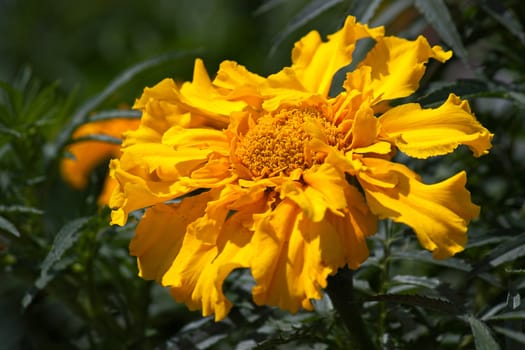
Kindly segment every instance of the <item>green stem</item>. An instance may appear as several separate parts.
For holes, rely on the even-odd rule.
[[[328,278],[328,284],[326,291],[330,297],[334,306],[349,332],[351,344],[351,349],[358,350],[366,350],[377,349],[371,340],[366,329],[362,316],[360,304],[355,298],[353,291],[353,271],[345,267],[337,272],[337,274]]]

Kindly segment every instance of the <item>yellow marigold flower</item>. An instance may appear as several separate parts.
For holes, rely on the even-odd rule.
[[[99,165],[111,158],[120,157],[120,145],[94,140],[87,140],[73,143],[67,147],[67,151],[72,155],[72,158],[63,158],[60,165],[61,174],[65,181],[75,188],[81,190],[87,186],[91,172]],[[92,135],[105,135],[121,139],[123,132],[137,128],[139,124],[139,119],[116,118],[113,119],[97,121],[84,124],[75,131],[72,136],[73,140]],[[110,196],[116,186],[116,181],[108,176],[104,183],[102,191],[98,198],[98,204],[102,206],[108,204]]]
[[[169,287],[174,298],[219,320],[226,316],[231,306],[222,291],[223,282],[233,269],[249,268],[254,279],[253,297],[257,304],[275,305],[295,313],[299,308],[312,309],[311,299],[320,299],[328,277],[345,265],[355,270],[368,256],[366,237],[376,233],[377,218],[390,218],[413,228],[421,244],[438,258],[448,257],[464,249],[468,222],[479,215],[479,207],[471,203],[464,171],[440,183],[428,185],[406,166],[391,161],[396,149],[419,159],[448,153],[465,144],[479,157],[491,147],[492,135],[475,119],[466,102],[452,94],[440,108],[426,109],[415,103],[389,108],[386,101],[411,95],[417,89],[428,59],[445,62],[452,55],[438,46],[431,47],[423,36],[412,41],[385,35],[383,28],[370,28],[349,17],[341,30],[329,36],[325,43],[314,30],[297,42],[292,52],[292,64],[273,75],[262,77],[231,61],[223,61],[214,80],[210,79],[201,60],[196,60],[193,80],[178,87],[169,78],[146,90],[133,106],[144,114],[138,130],[127,133],[120,158],[110,162],[111,174],[119,183],[111,198],[112,224],[125,225],[129,212],[148,207],[139,223],[130,246],[131,254],[138,257],[140,275]],[[329,96],[334,74],[351,62],[356,40],[371,37],[377,44],[348,76],[338,96]]]

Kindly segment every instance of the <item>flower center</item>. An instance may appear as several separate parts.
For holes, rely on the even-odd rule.
[[[235,153],[240,160],[251,172],[253,176],[258,177],[274,176],[281,173],[287,175],[297,168],[306,169],[315,164],[323,163],[326,153],[312,151],[308,145],[314,134],[323,138],[329,145],[337,145],[341,137],[337,127],[330,123],[321,111],[312,107],[293,107],[280,109],[272,113],[261,116],[256,123],[241,139]]]

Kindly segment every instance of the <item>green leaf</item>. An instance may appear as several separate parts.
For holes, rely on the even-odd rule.
[[[470,324],[472,333],[474,337],[475,346],[476,350],[499,350],[500,346],[493,337],[488,326],[483,322],[471,315],[459,317]]]
[[[469,264],[462,260],[457,258],[452,258],[437,260],[439,259],[434,259],[430,253],[425,251],[419,251],[417,252],[396,252],[389,257],[392,259],[399,259],[413,261],[418,261],[428,263],[433,265],[445,267],[461,271],[468,272],[473,272],[473,267]],[[482,273],[477,275],[480,278],[490,283],[495,286],[502,287],[500,282],[493,276],[489,274]]]
[[[415,0],[415,5],[427,20],[439,34],[446,44],[447,43],[453,49],[454,53],[460,57],[463,61],[467,59],[467,52],[462,42],[456,27],[452,20],[451,16],[447,7],[443,0]]]
[[[508,8],[503,4],[499,1],[489,0],[478,0],[477,3],[480,4],[484,11],[486,12],[506,28],[521,41],[521,43],[525,45],[525,34],[522,26],[520,20],[516,16],[512,9]]]
[[[79,143],[77,142],[93,141],[97,141],[105,143],[109,143],[119,145],[122,143],[122,140],[118,138],[104,134],[90,134],[80,137],[76,138],[69,143],[70,144]]]
[[[392,303],[397,304],[404,304],[414,306],[423,307],[423,308],[442,312],[452,314],[458,314],[459,310],[456,306],[448,301],[419,295],[390,294],[382,294],[364,298],[368,301],[380,301]]]
[[[257,16],[269,11],[278,6],[286,1],[287,0],[267,0],[262,3],[254,12],[254,16]]]
[[[525,333],[516,331],[506,328],[496,326],[492,328],[497,332],[507,337],[517,341],[523,344],[525,344]]]
[[[23,105],[23,96],[21,92],[17,90],[14,86],[12,86],[6,82],[0,81],[0,91],[3,90],[3,94],[0,94],[1,99],[0,100],[5,107],[8,112],[7,115],[12,122],[16,122],[16,116],[19,115]]]
[[[377,9],[381,4],[384,0],[373,0],[369,1],[353,1],[352,5],[349,12],[349,15],[355,16],[359,22],[363,23],[367,23],[371,20],[375,13]]]
[[[435,289],[440,285],[440,281],[438,279],[419,276],[407,275],[397,275],[392,278],[393,282],[418,286],[430,289]]]
[[[0,212],[9,213],[18,213],[29,214],[42,215],[44,212],[42,210],[31,207],[24,206],[18,205],[4,206],[6,205],[0,205]]]
[[[511,312],[508,312],[488,317],[487,320],[525,320],[525,311],[515,311]]]
[[[513,261],[525,255],[525,233],[521,233],[521,234],[506,240],[491,250],[488,256],[484,258],[481,262],[477,264],[471,274],[476,274],[482,271],[484,271],[492,267],[496,267],[505,263]]]
[[[20,237],[20,233],[13,223],[12,223],[6,219],[4,217],[0,216],[0,230],[2,230],[14,235],[14,236],[19,237]]]
[[[21,138],[22,136],[23,135],[19,132],[13,129],[4,127],[0,125],[0,134],[4,134],[9,135],[15,138]]]
[[[472,79],[460,79],[452,83],[439,86],[416,100],[416,102],[424,106],[431,106],[440,104],[447,99],[450,93],[454,93],[464,99],[479,97],[503,97],[506,93],[499,91],[495,91],[493,87],[488,83],[480,80]]]
[[[102,111],[94,114],[90,116],[88,120],[91,122],[114,119],[119,118],[136,119],[140,118],[142,114],[141,111],[135,110],[105,110],[107,111]]]
[[[76,243],[79,238],[82,229],[90,219],[90,217],[82,217],[69,222],[62,227],[56,235],[51,248],[41,265],[39,276],[35,282],[33,290],[27,292],[22,301],[22,307],[26,308],[32,301],[37,292],[42,289],[54,278],[56,271],[62,269],[73,261],[69,259],[62,261],[64,253]]]
[[[299,28],[318,16],[325,11],[329,9],[342,2],[344,0],[312,0],[309,4],[304,7],[290,22],[282,32],[275,38],[274,43],[271,48],[269,55],[273,55],[278,47],[283,41],[286,37]]]
[[[492,244],[501,243],[502,240],[510,238],[507,236],[502,236],[501,235],[494,237],[495,236],[483,237],[477,237],[475,236],[471,238],[473,239],[469,239],[466,250],[467,249],[474,248]]]
[[[394,1],[390,1],[386,3],[377,16],[371,23],[372,27],[383,25],[387,25],[391,23],[407,9],[413,5],[413,0],[398,0]]]

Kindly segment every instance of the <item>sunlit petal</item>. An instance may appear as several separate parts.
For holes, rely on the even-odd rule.
[[[478,122],[472,114],[467,101],[462,101],[456,96],[451,94],[445,103],[436,109],[423,109],[417,104],[406,104],[393,108],[382,115],[379,119],[381,125],[382,135],[385,139],[391,140],[400,150],[413,157],[422,158],[450,153],[460,145],[467,145],[472,151],[476,157],[486,154],[491,147],[492,134]]]

